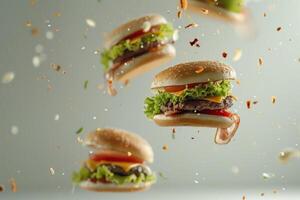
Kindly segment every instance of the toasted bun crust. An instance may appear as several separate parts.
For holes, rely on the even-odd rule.
[[[200,14],[209,16],[213,17],[218,18],[227,22],[232,23],[241,23],[247,20],[247,13],[245,7],[241,13],[239,13],[231,12],[219,7],[203,2],[193,0],[195,1],[190,1],[189,4],[188,9],[193,12]],[[208,11],[208,13],[204,13],[203,10],[204,9]]]
[[[148,22],[153,26],[161,24],[165,24],[168,22],[167,21],[163,16],[156,14],[152,14],[150,15],[141,17],[137,19],[132,20],[127,23],[120,26],[107,35],[105,45],[106,48],[110,48],[113,45],[117,43],[122,39],[127,36],[137,31],[142,30],[145,22]]]
[[[176,51],[173,45],[171,44],[168,44],[164,45],[160,48],[152,52],[149,52],[143,55],[134,58],[130,61],[125,64],[122,65],[117,68],[114,73],[113,78],[114,79],[124,83],[129,80],[138,75],[159,66],[164,63],[168,62],[170,60],[175,57],[176,53]]]
[[[155,115],[153,119],[156,124],[160,126],[186,126],[207,127],[226,128],[230,126],[235,122],[231,119],[232,118],[213,115],[190,113],[187,113],[183,114],[179,114],[171,116],[166,116],[163,114]]]
[[[110,150],[127,154],[129,151],[133,155],[138,157],[150,163],[153,162],[153,151],[151,147],[148,142],[141,137],[132,133],[128,132],[124,130],[109,128],[105,128],[101,129],[99,128],[87,135],[84,141],[84,144],[93,148],[97,149]]]
[[[195,83],[203,83],[211,81],[228,80],[232,80],[236,78],[236,74],[235,70],[231,67],[221,63],[213,61],[197,61],[195,62],[190,62],[176,65],[165,70],[157,74],[154,79],[151,86],[152,89],[169,86],[183,85]]]
[[[111,184],[95,183],[88,181],[84,181],[79,184],[79,185],[81,188],[86,190],[98,192],[128,192],[143,191],[149,189],[152,184],[153,183],[149,182],[138,184],[131,184],[121,185]]]

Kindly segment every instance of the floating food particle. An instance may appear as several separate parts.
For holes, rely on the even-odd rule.
[[[60,115],[58,114],[56,114],[54,118],[55,121],[58,121],[60,119]]]
[[[195,23],[191,23],[187,25],[186,24],[185,29],[190,28],[194,28],[199,26],[199,25]]]
[[[196,37],[194,40],[189,42],[191,46],[201,47],[200,46],[199,41]]]
[[[11,83],[14,79],[15,77],[15,73],[13,72],[7,72],[3,75],[2,79],[2,83],[5,84]]]
[[[90,19],[86,19],[86,23],[88,26],[93,28],[96,27],[96,22],[94,20]]]
[[[242,198],[242,200],[246,200],[246,196],[244,195]]]
[[[40,66],[41,62],[41,60],[39,56],[34,56],[32,59],[33,66],[37,68],[38,67]]]
[[[85,129],[82,127],[81,127],[76,131],[76,135],[77,134],[83,133],[81,132]]]
[[[234,53],[233,60],[233,61],[237,61],[240,60],[240,59],[242,55],[242,50],[240,49],[236,49]]]
[[[165,176],[164,175],[162,172],[158,172],[158,174],[161,178],[166,179],[168,178]]]
[[[36,36],[39,35],[39,29],[35,27],[34,26],[31,30],[31,34],[32,36]]]
[[[201,8],[201,12],[204,14],[208,14],[209,12],[209,10],[207,9]]]
[[[17,184],[15,179],[13,178],[12,178],[9,180],[10,184],[12,193],[13,192],[17,192]]]
[[[179,20],[182,16],[182,10],[179,10],[177,13],[177,17]]]
[[[273,96],[271,98],[272,103],[275,104],[276,100],[276,98],[277,97]]]
[[[282,27],[276,27],[278,28],[275,30],[280,31],[282,30]]]
[[[84,83],[84,89],[86,90],[88,86],[89,80],[85,80]]]
[[[55,171],[54,168],[50,167],[49,170],[51,175],[55,175]]]
[[[25,26],[28,27],[32,27],[32,22],[28,20],[25,22]]]
[[[259,195],[263,196],[266,194],[262,193]]]
[[[188,6],[188,1],[186,0],[180,0],[180,8],[184,10],[186,10]]]
[[[236,81],[237,86],[238,85],[240,85],[240,80],[238,78]]]
[[[165,151],[167,151],[169,148],[167,144],[166,144],[164,145],[163,145],[162,149]]]
[[[53,64],[55,63],[51,64],[52,69],[58,72],[61,70],[61,66],[58,64]]]
[[[5,189],[4,185],[0,185],[0,192],[3,192]]]
[[[268,179],[272,178],[276,175],[267,173],[262,173],[263,180],[264,178],[265,180]]]
[[[18,126],[15,126],[15,125],[11,127],[11,134],[13,135],[17,135],[19,131],[19,130]]]
[[[223,58],[226,58],[228,54],[225,52],[223,52],[222,55]]]
[[[251,100],[247,100],[246,103],[247,108],[250,109],[251,107],[252,101]]]
[[[265,17],[268,15],[264,12],[263,15]]]
[[[263,59],[261,58],[259,58],[258,61],[259,66],[263,65]]]
[[[58,17],[60,17],[62,14],[59,12],[55,12],[54,11],[53,16]]]
[[[47,31],[46,33],[46,37],[48,40],[52,40],[54,37],[54,33],[51,31]]]

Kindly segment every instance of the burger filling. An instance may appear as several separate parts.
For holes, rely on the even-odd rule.
[[[231,116],[231,112],[225,111],[233,105],[234,97],[230,95],[231,85],[228,80],[222,80],[224,81],[210,82],[202,84],[193,85],[193,87],[187,86],[176,88],[181,88],[181,90],[177,90],[164,88],[159,89],[157,94],[153,97],[149,97],[145,99],[145,108],[144,112],[148,118],[152,119],[155,115],[160,114],[170,115],[184,113],[199,113],[215,115],[219,115],[229,117]]]
[[[137,184],[145,182],[151,182],[155,181],[155,176],[148,167],[141,164],[109,163],[97,163],[89,159],[82,168],[77,172],[73,173],[73,183],[79,183],[83,181],[90,181],[96,183],[111,183],[119,185],[130,183]]]
[[[242,11],[243,5],[243,0],[200,0],[200,1],[211,4],[215,6],[220,7],[229,11],[238,13]]]
[[[110,69],[115,69],[121,65],[125,63],[135,57],[140,56],[148,52],[159,48],[164,45],[169,43],[173,43],[176,38],[174,38],[175,31],[171,24],[162,24],[151,27],[148,31],[145,32],[141,30],[131,34],[131,35],[124,38],[116,44],[111,47],[110,49],[106,49],[101,55],[101,62],[104,67],[105,72]]]

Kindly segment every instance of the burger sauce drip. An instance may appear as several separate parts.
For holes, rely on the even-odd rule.
[[[226,128],[218,128],[216,132],[215,139],[215,143],[218,144],[228,144],[234,136],[238,128],[240,123],[240,119],[239,115],[235,114],[232,114],[230,118],[234,120],[234,122],[230,127]]]

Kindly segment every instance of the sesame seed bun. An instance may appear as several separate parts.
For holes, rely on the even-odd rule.
[[[124,83],[129,80],[138,75],[150,70],[163,64],[174,58],[176,54],[176,50],[172,44],[168,44],[164,45],[160,48],[154,51],[150,51],[140,56],[136,57],[129,61],[125,64],[125,63],[117,68],[112,75],[114,79]]]
[[[247,11],[244,7],[240,13],[227,11],[227,10],[217,6],[204,2],[198,0],[194,0],[189,2],[188,10],[189,10],[195,13],[212,17],[231,23],[242,23],[246,21],[247,19]]]
[[[135,134],[123,130],[111,128],[106,128],[100,129],[100,128],[88,134],[84,141],[84,144],[97,150],[98,149],[109,150],[127,154],[129,151],[133,155],[142,159],[150,163],[153,162],[153,151],[151,147],[148,142],[141,137]]]
[[[105,41],[105,47],[108,48],[109,48],[117,43],[122,39],[131,34],[137,31],[145,29],[144,28],[144,23],[146,22],[153,26],[167,23],[167,21],[163,16],[156,14],[149,14],[151,15],[141,17],[128,22],[120,26],[107,35]]]
[[[107,183],[94,183],[90,181],[84,181],[79,184],[79,185],[81,188],[86,190],[98,192],[129,192],[144,191],[148,189],[149,189],[152,184],[152,182],[149,182],[137,184],[129,184],[119,185]]]
[[[215,115],[202,114],[198,113],[186,113],[184,114],[177,114],[170,116],[166,116],[163,114],[155,115],[153,119],[156,124],[160,126],[187,126],[204,127],[208,127],[225,128],[230,127],[234,122],[234,120],[228,117],[219,116]]]
[[[204,83],[212,81],[229,80],[233,80],[236,78],[236,74],[235,70],[231,67],[227,65],[218,62],[212,61],[198,61],[194,62],[191,62],[179,64],[175,66],[169,68],[157,74],[152,82],[151,89],[161,88],[162,87],[173,86],[184,85],[196,83]]]

